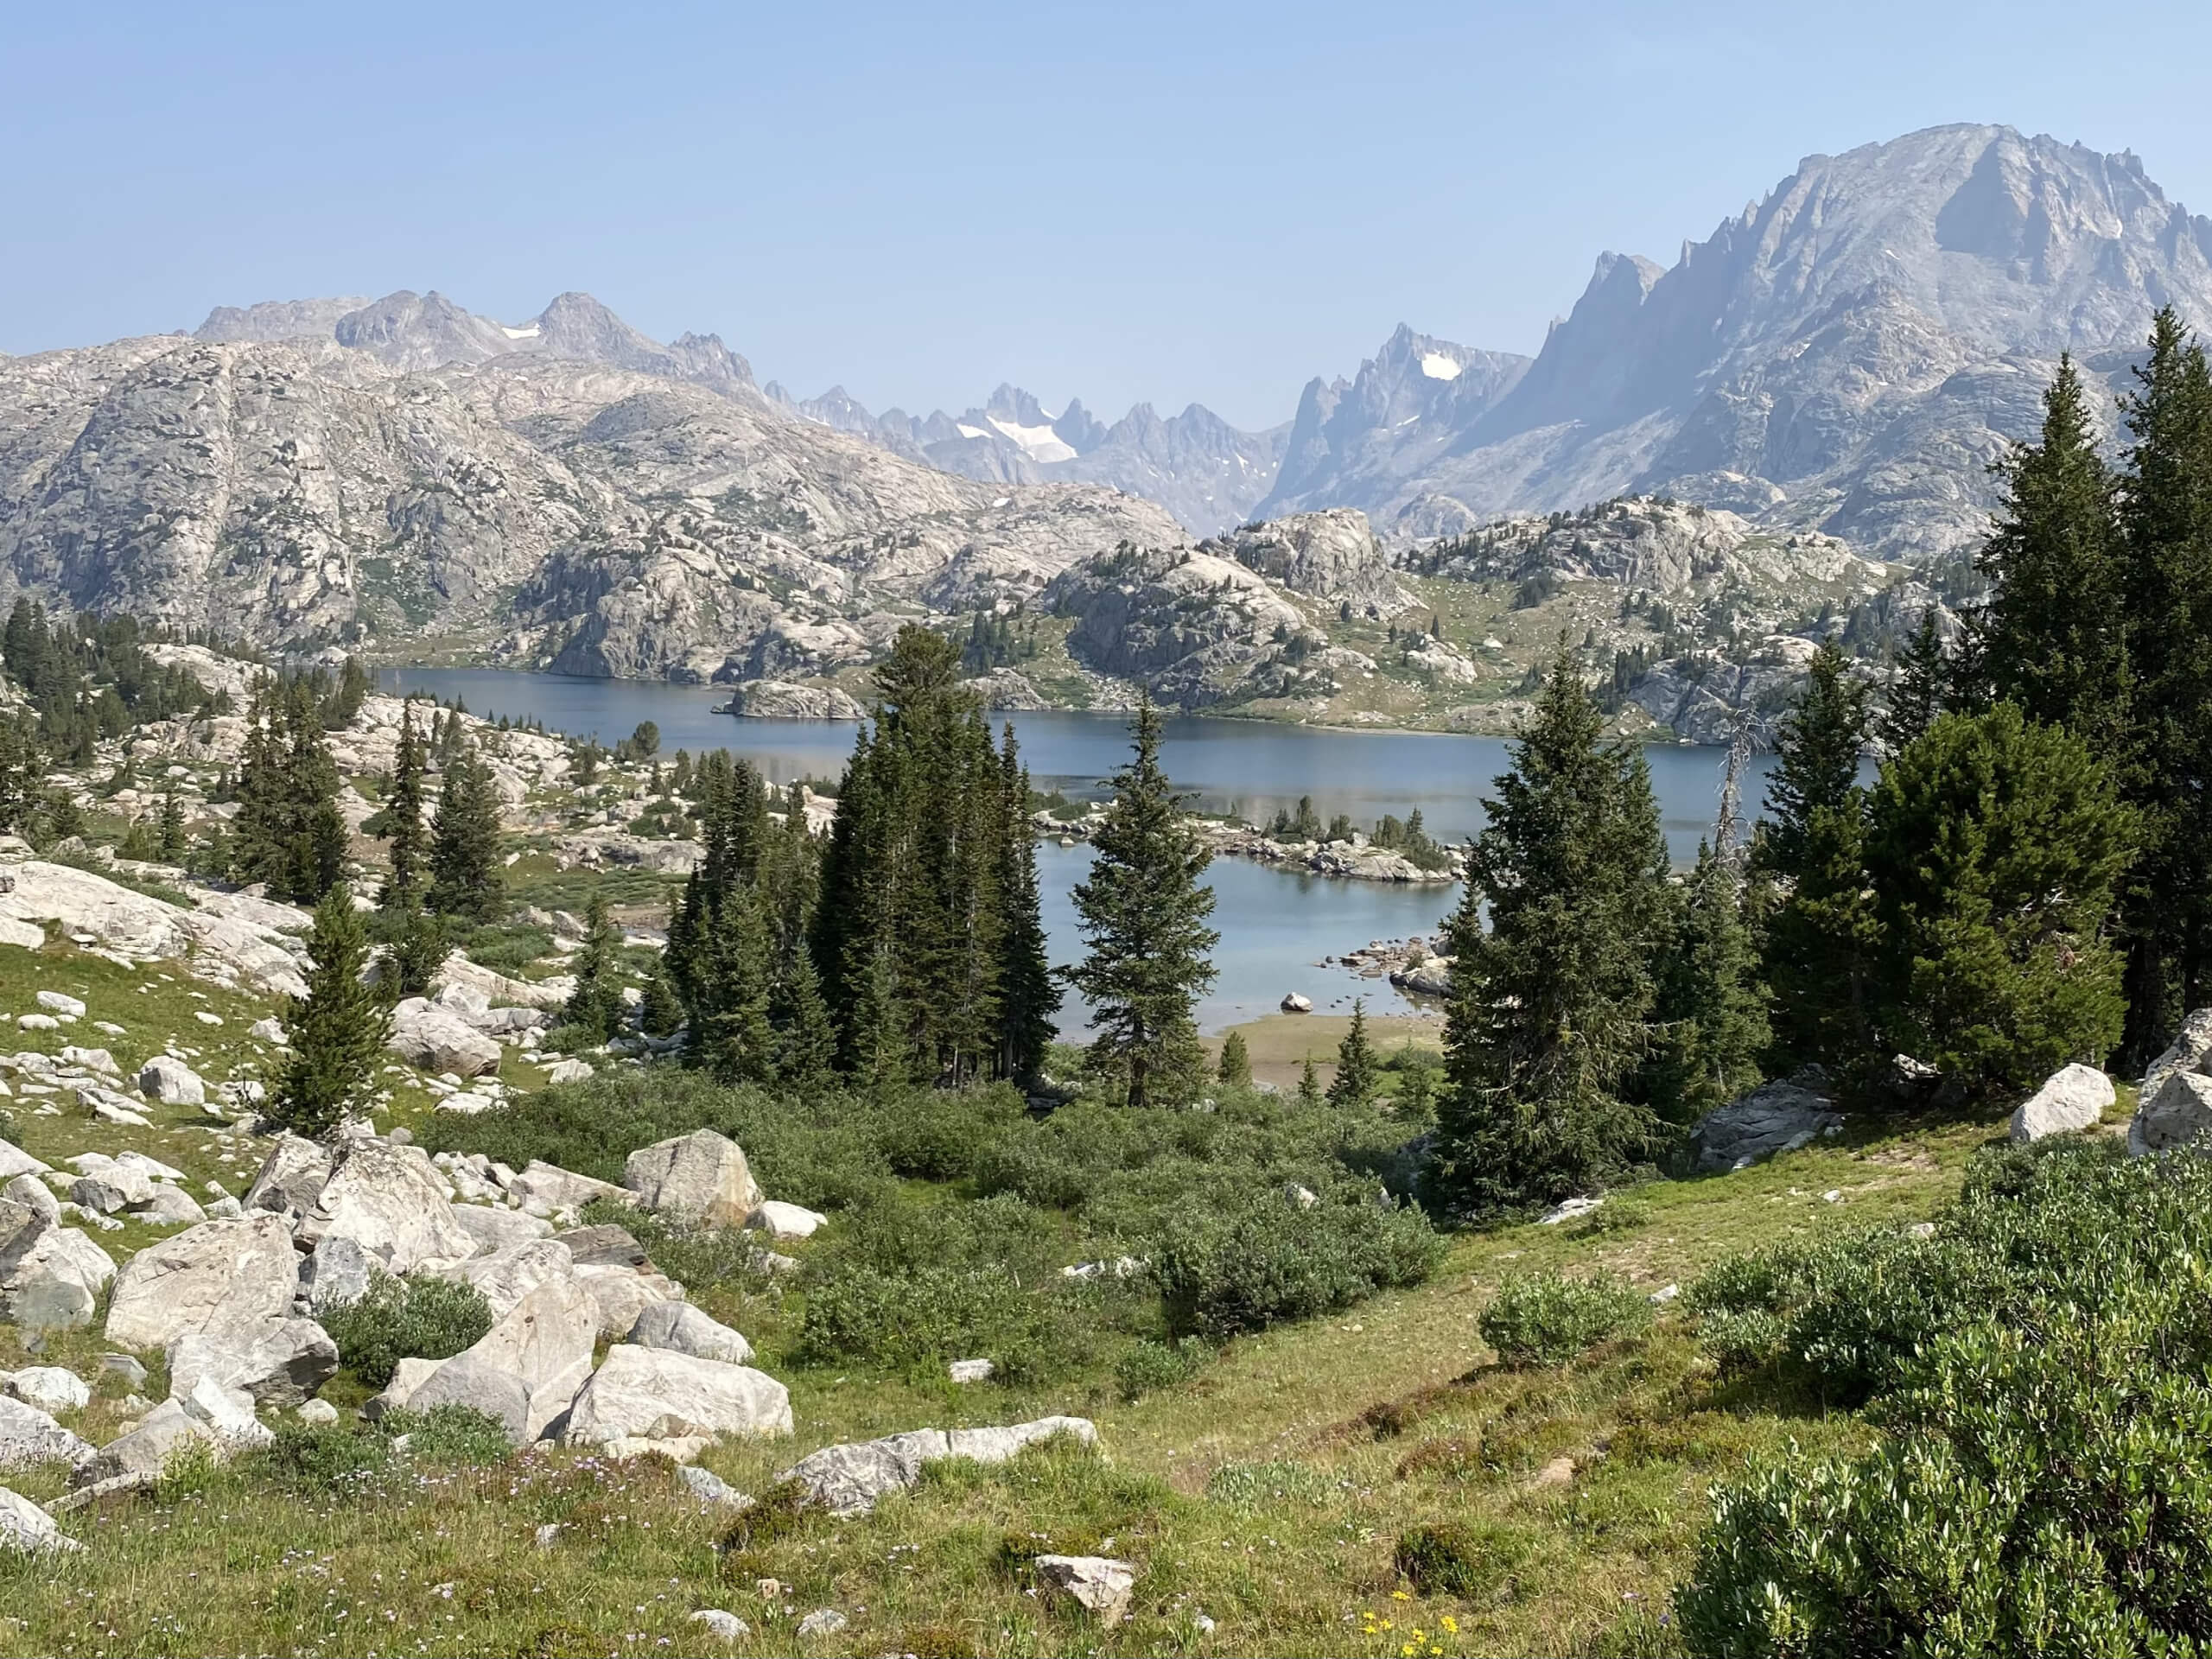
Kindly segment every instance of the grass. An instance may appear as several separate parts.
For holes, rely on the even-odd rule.
[[[1499,1286],[1514,1274],[1615,1273],[1649,1292],[1744,1249],[1845,1224],[1923,1217],[1955,1190],[1963,1162],[1992,1128],[1955,1122],[1824,1144],[1732,1176],[1640,1188],[1644,1224],[1610,1234],[1531,1225],[1457,1238],[1433,1280],[1332,1316],[1236,1340],[1193,1374],[1128,1398],[1108,1372],[1006,1388],[807,1366],[796,1359],[797,1319],[783,1291],[736,1281],[699,1300],[756,1341],[763,1367],[789,1383],[798,1433],[786,1443],[718,1445],[703,1460],[745,1492],[766,1493],[779,1471],[811,1446],[922,1426],[1014,1421],[1057,1409],[1094,1417],[1103,1450],[1047,1447],[999,1469],[945,1465],[863,1520],[802,1519],[719,1550],[727,1522],[684,1498],[664,1466],[538,1451],[494,1470],[425,1469],[401,1462],[341,1496],[302,1493],[240,1466],[149,1500],[117,1501],[67,1522],[92,1549],[65,1564],[0,1564],[0,1654],[109,1651],[613,1653],[702,1650],[693,1609],[727,1607],[753,1625],[731,1652],[794,1653],[796,1622],[818,1605],[842,1610],[850,1625],[806,1652],[1399,1654],[1412,1628],[1446,1653],[1667,1651],[1666,1593],[1688,1560],[1709,1486],[1759,1450],[1843,1450],[1866,1438],[1861,1421],[1723,1380],[1669,1311],[1648,1335],[1606,1343],[1560,1368],[1508,1370],[1484,1346],[1477,1324]],[[1042,1550],[1117,1554],[1141,1568],[1133,1620],[1106,1631],[1030,1592],[1027,1560]],[[1458,1529],[1446,1567],[1434,1537],[1402,1544],[1420,1529]],[[1445,1589],[1423,1596],[1400,1573],[1402,1560]]]

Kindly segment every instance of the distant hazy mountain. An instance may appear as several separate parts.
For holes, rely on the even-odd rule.
[[[766,391],[808,419],[870,438],[886,448],[970,478],[1002,484],[1060,480],[1096,483],[1160,502],[1193,533],[1210,534],[1243,522],[1274,485],[1287,425],[1256,433],[1242,432],[1199,404],[1162,420],[1149,404],[1139,404],[1110,427],[1101,423],[1076,400],[1055,416],[1025,390],[1002,384],[982,405],[955,417],[941,410],[917,418],[895,409],[873,416],[839,385],[814,399],[798,400],[772,382]]]
[[[2056,354],[2068,348],[2119,385],[2155,306],[2171,301],[2198,327],[2212,325],[2212,224],[2166,200],[2132,154],[2110,156],[2000,126],[1954,125],[1802,162],[1794,175],[1664,270],[1643,259],[1604,255],[1584,295],[1531,363],[1484,354],[1481,375],[1424,385],[1430,343],[1402,329],[1348,387],[1309,385],[1276,487],[1258,512],[1354,505],[1395,539],[1433,536],[1509,512],[1563,510],[1633,490],[1701,501],[1777,527],[1817,529],[1889,556],[1936,557],[1976,543],[1986,526],[1987,462],[2032,428]]]

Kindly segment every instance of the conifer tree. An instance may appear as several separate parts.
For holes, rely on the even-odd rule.
[[[836,1032],[804,939],[794,942],[790,957],[778,974],[771,1001],[774,1071],[780,1081],[801,1085],[821,1081],[833,1071],[837,1052]]]
[[[690,969],[696,988],[691,1012],[690,1048],[694,1059],[724,1083],[766,1082],[773,1076],[777,1058],[775,1036],[770,1016],[772,986],[768,930],[756,888],[741,881],[708,904],[701,941]]]
[[[1949,698],[1949,671],[1933,603],[1924,610],[1915,630],[1897,659],[1896,674],[1889,689],[1886,706],[1876,732],[1886,751],[1893,753],[1913,741],[1946,709]]]
[[[1350,1108],[1363,1103],[1372,1091],[1379,1074],[1376,1058],[1367,1038],[1363,999],[1355,998],[1351,1024],[1339,1044],[1336,1071],[1326,1095],[1330,1104]]]
[[[28,720],[9,715],[0,717],[0,833],[26,833],[40,805],[44,772],[43,756],[34,728]],[[26,603],[19,599],[16,612],[23,612]],[[11,632],[16,625],[12,615],[10,625]]]
[[[1224,1037],[1217,1067],[1217,1078],[1222,1084],[1234,1087],[1249,1087],[1253,1080],[1247,1042],[1240,1031],[1231,1029]]]
[[[1884,766],[1871,802],[1866,855],[1880,925],[1876,1021],[1884,1046],[1932,1064],[1967,1096],[2031,1089],[2066,1061],[2100,1059],[2120,1037],[2124,1010],[2120,956],[2106,934],[2114,890],[2133,853],[2133,815],[2120,801],[2111,767],[2072,733],[2029,722],[2014,704],[2000,703],[1983,716],[1946,715]]]
[[[2101,457],[2081,378],[2069,356],[2062,355],[2057,374],[2045,394],[2039,441],[2018,444],[1995,467],[2003,493],[1991,537],[1976,562],[1993,586],[1979,621],[1983,666],[1994,697],[2015,703],[2031,721],[2063,727],[2102,749],[2123,741],[2128,729],[2131,683],[2123,569],[2113,480]],[[1932,723],[1923,720],[1892,752]]]
[[[414,721],[411,698],[404,704],[390,791],[385,804],[384,815],[389,847],[390,870],[378,900],[387,912],[415,909],[428,882],[428,845],[423,815],[427,759],[423,738]]]
[[[446,917],[419,906],[397,912],[399,925],[391,938],[386,961],[393,976],[397,999],[429,995],[452,948]]]
[[[1512,747],[1512,769],[1496,779],[1498,798],[1484,802],[1488,824],[1469,849],[1465,896],[1446,928],[1456,959],[1445,1037],[1451,1090],[1442,1107],[1426,1179],[1444,1208],[1476,1216],[1560,1198],[1610,1179],[1646,1153],[1652,1135],[1651,1113],[1628,1096],[1650,1043],[1654,964],[1667,923],[1666,848],[1642,752],[1604,739],[1604,719],[1562,641],[1529,722]]]
[[[683,1022],[684,1011],[664,971],[655,970],[643,986],[639,1012],[641,1030],[655,1039],[664,1039],[673,1034]]]
[[[498,794],[489,769],[472,743],[462,745],[444,767],[441,796],[434,816],[429,850],[427,905],[442,914],[482,922],[494,918],[503,906],[503,886],[499,861],[499,813]]]
[[[308,995],[292,1000],[286,1022],[291,1048],[270,1100],[270,1116],[289,1132],[311,1138],[327,1135],[369,1103],[391,1020],[390,1004],[361,978],[368,959],[368,938],[347,887],[341,882],[333,887],[316,906],[308,943]]]
[[[1026,1083],[1039,1075],[1057,1029],[1056,1016],[1064,998],[1049,965],[1035,854],[1035,833],[1029,815],[1030,779],[1020,761],[1014,728],[1010,721],[1003,728],[1001,755],[1002,867],[998,884],[1001,912],[1000,985],[1001,1051],[998,1068],[1001,1076]]]
[[[238,788],[240,810],[233,826],[235,871],[247,881],[266,883],[273,896],[303,903],[317,902],[340,878],[347,842],[346,826],[336,807],[337,769],[325,744],[312,689],[303,680],[272,681],[264,677],[255,687]]]
[[[1868,734],[1867,688],[1852,677],[1840,649],[1829,643],[1815,654],[1806,689],[1779,735],[1767,794],[1768,819],[1755,844],[1754,872],[1783,894],[1764,926],[1764,977],[1771,992],[1777,1072],[1812,1062],[1846,1069],[1867,1058],[1873,1045],[1867,1004],[1875,925],[1864,869],[1865,791],[1858,782],[1859,760]]]
[[[1309,1109],[1319,1107],[1325,1098],[1318,1081],[1318,1070],[1310,1052],[1304,1058],[1295,1096],[1300,1106]]]
[[[603,890],[594,886],[587,902],[585,935],[574,969],[575,985],[563,1010],[563,1022],[583,1028],[595,1043],[604,1043],[620,1030],[622,1021],[622,999],[614,973],[622,936],[613,922]]]
[[[1220,936],[1205,923],[1215,905],[1212,889],[1198,883],[1211,855],[1191,830],[1158,757],[1162,728],[1157,709],[1141,693],[1134,728],[1134,757],[1114,778],[1115,797],[1092,840],[1095,857],[1090,875],[1072,893],[1087,954],[1068,977],[1093,1007],[1097,1034],[1089,1053],[1093,1068],[1123,1084],[1128,1104],[1178,1103],[1194,1089],[1202,1062],[1193,1014],[1195,1001],[1216,978],[1210,956]]]
[[[174,791],[165,791],[160,815],[156,849],[158,857],[165,863],[180,864],[186,856],[188,847],[182,810]]]
[[[1756,1086],[1761,1079],[1760,1061],[1772,1042],[1765,993],[1745,913],[1743,878],[1732,861],[1701,842],[1696,864],[1683,887],[1673,933],[1658,967],[1656,1022],[1660,1034],[1655,1054],[1652,1099],[1663,1117],[1685,1123]]]

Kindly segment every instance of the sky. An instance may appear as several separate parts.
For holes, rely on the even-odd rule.
[[[2001,122],[2107,150],[2133,149],[2170,197],[2212,213],[2212,139],[2201,85],[2212,55],[2212,6],[1876,0],[1550,0],[1546,3],[995,4],[86,4],[10,7],[0,40],[0,144],[11,188],[0,253],[0,352],[25,353],[194,327],[214,304],[435,287],[468,308],[514,322],[566,289],[590,291],[651,336],[711,331],[801,397],[839,383],[871,409],[961,410],[1010,380],[1058,410],[1072,395],[1109,420],[1141,400],[1167,414],[1195,400],[1248,429],[1288,419],[1307,378],[1351,374],[1399,322],[1471,346],[1533,353],[1580,292],[1601,250],[1638,252],[1663,263],[1791,173],[1799,160],[1950,121]]]

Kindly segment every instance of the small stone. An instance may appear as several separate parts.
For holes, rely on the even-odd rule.
[[[837,1610],[825,1608],[814,1611],[800,1620],[797,1627],[797,1634],[802,1639],[811,1639],[836,1634],[846,1629],[849,1622],[845,1615]]]
[[[144,1365],[135,1356],[121,1353],[106,1353],[101,1357],[100,1368],[103,1374],[120,1376],[127,1388],[135,1390],[144,1387],[148,1380],[148,1373]]]
[[[1313,1006],[1311,999],[1301,994],[1292,992],[1285,995],[1280,1004],[1281,1011],[1287,1014],[1311,1014]]]
[[[24,1030],[47,1030],[58,1029],[60,1021],[52,1015],[34,1013],[17,1015],[16,1022],[18,1027]]]
[[[1039,1555],[1033,1563],[1041,1585],[1089,1611],[1106,1625],[1116,1624],[1128,1616],[1132,1600],[1136,1570],[1131,1564],[1102,1556]]]
[[[1576,1466],[1573,1457],[1560,1456],[1548,1462],[1529,1482],[1531,1491],[1572,1484],[1576,1471]]]
[[[709,1633],[721,1639],[733,1642],[750,1634],[750,1628],[744,1619],[723,1609],[705,1609],[696,1611],[690,1616],[690,1621],[704,1625]],[[801,1636],[811,1634],[803,1623],[800,1628]],[[842,1628],[842,1616],[831,1614],[839,1620],[837,1628]]]
[[[90,1400],[91,1391],[87,1384],[68,1370],[55,1366],[33,1366],[16,1372],[6,1384],[6,1392],[14,1398],[48,1414],[81,1409]]]
[[[73,1018],[84,1016],[87,1011],[86,1004],[76,997],[54,990],[39,990],[34,998],[41,1007],[57,1014],[66,1014]]]
[[[542,1524],[536,1529],[534,1535],[534,1546],[540,1550],[550,1549],[555,1546],[562,1529],[559,1523],[549,1522]]]
[[[340,1414],[336,1407],[327,1401],[318,1399],[311,1399],[300,1405],[296,1414],[301,1421],[315,1427],[327,1426],[338,1421]]]
[[[709,1471],[695,1464],[681,1464],[677,1470],[678,1479],[694,1496],[704,1502],[738,1509],[749,1508],[753,1501]]]
[[[958,1384],[974,1383],[988,1380],[994,1373],[994,1363],[987,1358],[953,1360],[949,1366],[950,1381]]]
[[[194,1010],[194,1019],[202,1024],[213,1027],[219,1027],[225,1023],[222,1017],[207,1010]]]
[[[4,1487],[0,1487],[0,1549],[21,1554],[61,1553],[82,1550],[83,1545],[62,1534],[50,1514],[32,1501]]]

